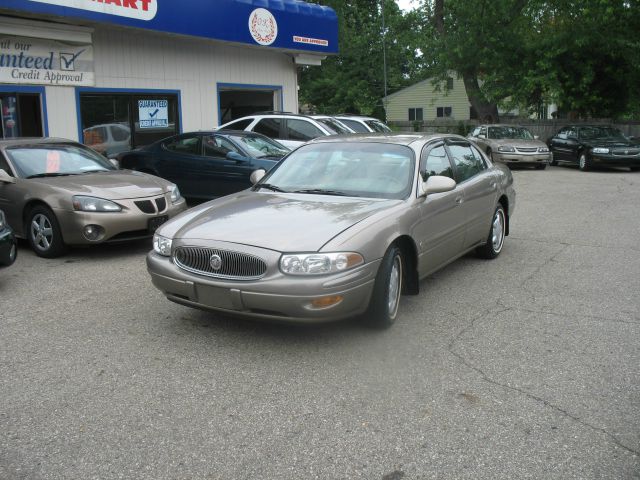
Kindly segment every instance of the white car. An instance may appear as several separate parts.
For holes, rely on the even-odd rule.
[[[217,130],[242,130],[256,132],[271,138],[292,149],[297,147],[317,137],[334,135],[338,132],[319,121],[309,116],[284,113],[265,113],[246,116],[222,125]]]
[[[130,129],[127,125],[119,123],[94,125],[83,130],[83,143],[88,146],[108,157],[131,149],[131,133]]]
[[[356,115],[336,115],[335,118],[356,132],[361,133],[368,133],[372,132],[383,133],[388,133],[392,131],[388,126],[376,118]]]
[[[336,132],[336,134],[348,134],[359,133],[354,130],[346,125],[342,122],[336,118],[331,116],[325,115],[309,115],[314,119],[318,121],[323,124],[330,129]]]

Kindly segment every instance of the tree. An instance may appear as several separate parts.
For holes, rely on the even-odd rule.
[[[387,81],[389,93],[414,82],[421,68],[422,59],[417,47],[422,36],[422,27],[416,19],[416,14],[402,14],[394,0],[321,0],[322,4],[332,7],[338,15],[339,27],[339,44],[340,54],[324,60],[321,67],[303,67],[300,76],[300,101],[311,106],[319,113],[337,113],[346,112],[373,115],[383,119],[385,114],[382,103],[384,94],[383,49],[381,6],[385,8],[387,66]]]

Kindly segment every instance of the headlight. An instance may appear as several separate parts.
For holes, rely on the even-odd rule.
[[[280,264],[281,271],[286,274],[297,275],[318,275],[345,271],[360,265],[364,263],[364,259],[360,254],[352,252],[340,252],[323,254],[319,253],[303,254],[285,254],[281,257]]]
[[[498,149],[499,152],[515,152],[515,148],[512,146],[499,146]]]
[[[4,213],[1,210],[0,213],[0,230],[3,230],[6,226],[6,221]]]
[[[165,256],[171,256],[172,239],[167,238],[157,234],[154,234],[153,241],[153,247],[154,251],[160,255]]]
[[[118,212],[122,210],[121,206],[109,200],[94,197],[84,196],[74,196],[72,201],[74,209],[79,211],[98,212]]]
[[[607,154],[610,152],[609,148],[597,147],[596,147],[592,149],[592,153],[599,154]]]
[[[549,148],[547,147],[539,147],[538,150],[539,153],[547,153],[549,152]]]
[[[178,187],[176,185],[172,185],[169,189],[170,193],[170,199],[172,203],[175,203],[181,199],[181,194]]]

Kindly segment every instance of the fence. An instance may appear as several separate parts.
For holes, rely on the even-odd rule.
[[[625,135],[635,137],[640,137],[640,121],[621,121],[602,119],[595,119],[586,121],[566,120],[562,119],[546,120],[518,119],[506,118],[508,119],[501,119],[500,123],[517,125],[525,127],[542,140],[545,141],[552,136],[561,128],[566,125],[580,124],[591,125],[595,124],[612,125],[621,130]],[[439,133],[454,133],[466,136],[481,122],[474,120],[465,120],[461,121],[449,120],[439,120],[435,121],[410,122],[408,121],[400,122],[389,122],[389,124],[394,130],[408,132]]]

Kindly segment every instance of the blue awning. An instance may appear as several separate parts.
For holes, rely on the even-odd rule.
[[[88,22],[117,25],[243,44],[311,53],[329,54],[338,52],[338,27],[337,16],[331,8],[295,0],[1,0],[0,13],[15,15],[22,13],[50,19],[60,17]]]

